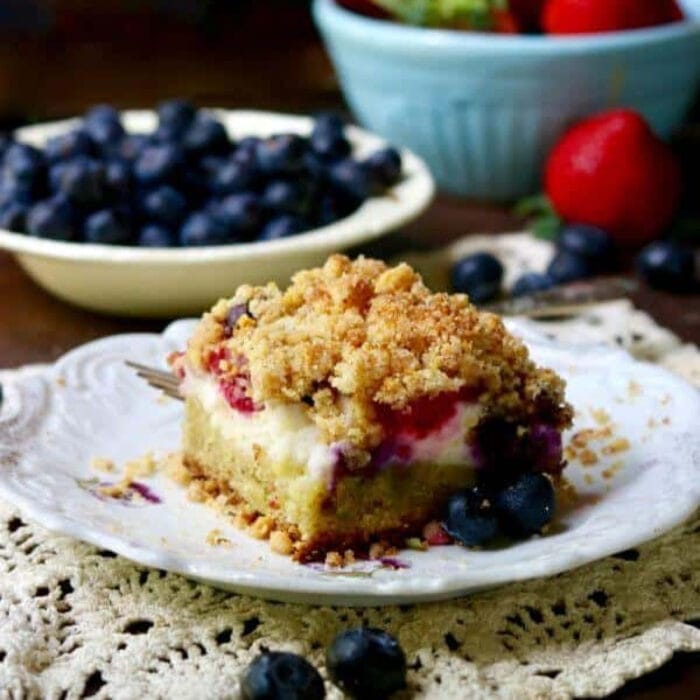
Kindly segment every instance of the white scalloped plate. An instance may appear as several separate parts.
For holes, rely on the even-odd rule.
[[[28,517],[51,529],[114,551],[134,561],[172,571],[231,590],[285,601],[332,604],[375,605],[444,599],[512,581],[555,574],[642,543],[683,522],[700,504],[700,393],[663,369],[633,361],[626,353],[599,346],[563,346],[547,341],[526,322],[508,324],[527,341],[536,360],[557,370],[569,381],[568,394],[577,411],[575,430],[597,426],[594,416],[602,408],[613,418],[615,438],[627,438],[631,447],[623,452],[605,455],[599,449],[600,463],[589,467],[573,462],[566,471],[581,496],[576,505],[562,516],[554,533],[494,551],[469,551],[457,546],[435,547],[426,552],[403,551],[396,558],[407,567],[396,569],[376,563],[360,563],[347,570],[326,570],[321,566],[302,566],[271,552],[267,545],[234,528],[205,506],[188,501],[183,490],[161,473],[143,481],[162,502],[99,500],[93,487],[96,481],[116,478],[93,471],[89,463],[94,456],[109,457],[121,464],[150,450],[169,451],[178,446],[182,405],[175,401],[164,402],[123,365],[125,358],[160,366],[167,352],[182,347],[193,322],[183,321],[171,325],[162,335],[124,335],[97,340],[67,354],[57,364],[39,373],[9,372],[3,377],[5,400],[0,416],[0,493]],[[230,547],[206,544],[207,534],[218,528],[231,543]]]

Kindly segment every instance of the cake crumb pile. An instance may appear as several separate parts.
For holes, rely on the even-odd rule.
[[[570,423],[571,409],[564,401],[564,383],[554,372],[534,365],[524,344],[507,332],[499,316],[478,311],[465,296],[430,292],[417,272],[404,263],[391,268],[381,261],[361,257],[354,261],[336,254],[319,268],[298,272],[285,292],[272,283],[263,287],[241,286],[232,299],[219,301],[200,322],[187,348],[186,361],[195,371],[208,372],[214,368],[218,375],[249,378],[251,397],[258,406],[272,400],[302,403],[329,443],[340,439],[364,451],[381,442],[382,430],[378,410],[406,411],[418,400],[466,388],[491,411],[519,420],[531,418],[534,411],[543,410],[562,428]]]

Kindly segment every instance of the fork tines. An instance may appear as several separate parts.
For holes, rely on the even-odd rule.
[[[137,376],[145,380],[150,386],[159,390],[172,398],[183,400],[179,390],[179,379],[172,373],[130,361],[126,361],[127,366],[136,370]]]

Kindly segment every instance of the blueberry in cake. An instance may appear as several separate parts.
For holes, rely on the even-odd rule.
[[[451,495],[465,489],[512,483],[531,472],[556,481],[563,468],[561,432],[571,424],[572,410],[564,399],[564,383],[554,372],[535,366],[522,342],[508,333],[498,316],[478,311],[464,295],[433,294],[406,263],[392,268],[377,260],[334,255],[320,268],[297,272],[288,288],[241,286],[231,299],[219,301],[200,321],[184,352],[170,357],[186,402],[182,460],[190,478],[206,484],[209,495],[226,498],[247,513],[264,518],[269,528],[282,533],[296,559],[306,561],[321,558],[329,551],[362,550],[376,540],[401,543],[442,514]]]

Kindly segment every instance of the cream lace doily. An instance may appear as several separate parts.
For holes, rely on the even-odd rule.
[[[262,649],[287,649],[306,655],[324,674],[324,650],[337,631],[364,623],[389,630],[399,638],[410,662],[409,687],[401,698],[564,698],[607,695],[631,679],[659,667],[677,651],[700,651],[700,517],[656,541],[557,577],[512,585],[444,603],[372,609],[317,608],[272,603],[219,591],[175,575],[134,565],[110,553],[46,531],[23,520],[10,504],[0,504],[0,698],[236,698],[241,671]],[[662,363],[700,384],[700,354],[623,302],[604,305],[577,320],[539,326],[555,337],[608,341],[626,347],[641,358]],[[327,683],[328,698],[341,698],[338,689]]]

